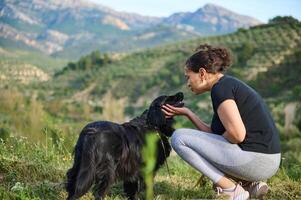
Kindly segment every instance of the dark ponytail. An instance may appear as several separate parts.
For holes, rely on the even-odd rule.
[[[197,47],[194,54],[187,59],[186,63],[186,67],[194,72],[199,72],[199,68],[204,68],[207,72],[212,73],[223,72],[227,70],[230,67],[231,63],[231,56],[230,51],[223,47],[215,47],[205,44],[198,47]]]

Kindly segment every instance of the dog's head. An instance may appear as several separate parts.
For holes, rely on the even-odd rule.
[[[169,96],[163,95],[156,98],[151,104],[148,111],[147,116],[147,121],[150,127],[151,127],[156,130],[157,130],[167,136],[171,136],[174,129],[172,127],[173,119],[171,118],[166,119],[164,114],[161,109],[162,105],[164,104],[168,104],[177,107],[183,107],[184,105],[183,101],[184,97],[183,92],[179,92],[174,95]]]

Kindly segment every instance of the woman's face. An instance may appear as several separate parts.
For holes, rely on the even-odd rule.
[[[206,81],[205,75],[206,77],[206,72],[202,67],[198,73],[192,71],[186,67],[185,68],[185,76],[187,83],[188,88],[194,93],[196,94],[200,94],[205,92],[208,91],[207,85],[205,79]]]

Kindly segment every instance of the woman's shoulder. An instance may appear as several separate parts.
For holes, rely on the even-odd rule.
[[[240,80],[230,75],[224,75],[224,76],[220,78],[218,82],[212,87],[212,90],[219,90],[221,87],[221,89],[226,88],[228,88],[232,86],[237,85],[240,81]]]
[[[249,87],[249,85],[245,82],[236,77],[229,75],[224,75],[220,81],[219,82],[218,86],[223,87],[227,87],[231,86],[235,87],[244,86]]]
[[[233,76],[229,75],[225,75],[212,87],[211,92],[211,96],[218,96],[222,94],[228,93],[232,93],[234,96],[239,93],[242,94],[246,94],[252,92],[252,94],[255,90],[248,85],[243,81]]]
[[[257,91],[245,82],[241,80],[240,79],[230,75],[225,75],[225,77],[221,82],[215,89],[216,90],[219,92],[225,91],[223,92],[229,91],[233,91],[231,92],[235,95],[233,96],[252,96],[257,98],[261,98]]]
[[[238,78],[231,75],[229,75],[225,74],[223,77],[222,81],[230,82],[228,81],[237,82],[244,82]]]

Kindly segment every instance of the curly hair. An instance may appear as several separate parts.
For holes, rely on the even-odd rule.
[[[186,62],[186,67],[194,72],[198,73],[200,68],[204,68],[206,71],[210,73],[225,72],[227,68],[231,67],[231,55],[229,50],[223,47],[215,47],[210,45],[204,44],[196,48],[195,53],[188,58]]]

